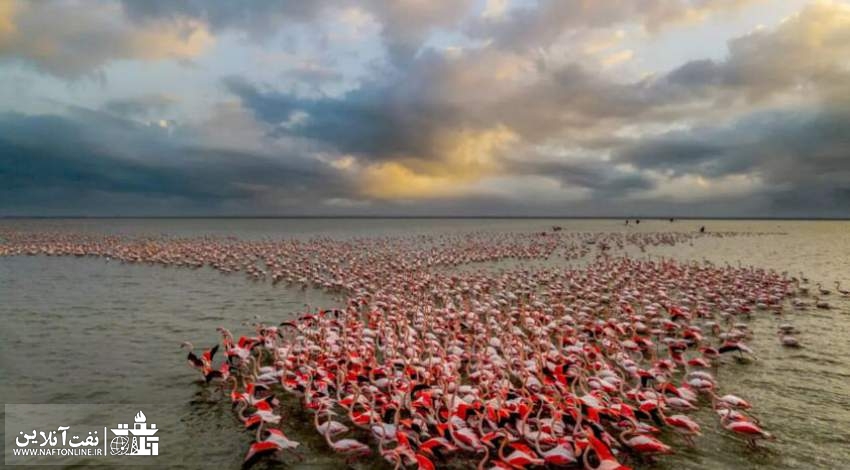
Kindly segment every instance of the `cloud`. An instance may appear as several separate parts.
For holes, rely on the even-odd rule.
[[[294,204],[309,204],[324,197],[337,197],[346,195],[345,183],[318,161],[293,157],[288,158],[207,146],[160,129],[88,110],[73,109],[65,115],[24,115],[16,113],[0,113],[0,213],[7,215],[35,210],[37,215],[64,214],[172,214],[181,210],[213,212],[232,210],[255,213],[274,212]]]
[[[214,30],[237,30],[261,41],[283,26],[295,23],[315,23],[330,11],[350,10],[355,5],[380,23],[385,46],[392,60],[400,65],[412,59],[425,41],[430,33],[439,28],[448,28],[459,25],[473,4],[473,0],[367,0],[358,4],[342,0],[317,0],[313,1],[291,0],[262,0],[246,3],[230,0],[158,0],[144,1],[124,0],[123,5],[129,18],[135,21],[158,21],[164,18],[193,18],[206,22]]]
[[[293,94],[261,89],[243,80],[232,78],[225,81],[227,89],[238,96],[244,105],[253,112],[258,119],[276,127],[275,134],[279,136],[297,136],[316,140],[330,145],[343,153],[355,153],[378,159],[401,154],[416,155],[429,145],[429,127],[435,126],[436,121],[428,117],[440,115],[438,111],[417,107],[429,105],[414,95],[409,95],[403,90],[376,83],[350,92],[339,98],[301,98]],[[297,125],[282,128],[296,113],[303,113],[307,116]]]
[[[8,39],[17,32],[17,27],[14,21],[14,16],[18,7],[14,0],[4,0],[0,2],[0,45],[10,40]]]
[[[317,19],[326,9],[344,2],[321,0],[312,1],[292,0],[254,0],[246,2],[227,0],[149,0],[145,1],[121,0],[121,5],[128,18],[132,21],[144,24],[160,22],[164,20],[174,21],[189,18],[204,22],[214,31],[227,30],[240,30],[259,40],[283,24],[293,22],[307,22]]]
[[[381,199],[425,199],[467,195],[475,191],[475,183],[504,172],[498,154],[515,142],[518,136],[503,126],[483,131],[466,131],[448,132],[436,142],[437,156],[433,158],[403,158],[399,160],[369,164],[361,174],[362,179],[361,190],[365,196]]]
[[[531,175],[544,175],[560,183],[562,187],[582,190],[586,193],[585,197],[590,197],[604,199],[619,198],[655,188],[656,182],[648,176],[633,169],[626,169],[617,167],[610,162],[591,158],[583,158],[563,160],[549,158],[537,158],[530,161],[515,161],[511,173]]]
[[[693,57],[669,71],[641,75],[648,43],[667,40],[658,31],[738,10],[758,0],[471,1],[367,0],[354,5],[346,0],[237,2],[232,0],[124,1],[47,0],[43,2],[0,1],[0,68],[12,62],[30,64],[18,76],[50,75],[61,78],[26,85],[31,94],[68,99],[46,100],[36,112],[4,115],[0,121],[0,182],[18,191],[0,189],[0,209],[82,207],[107,193],[115,203],[188,211],[205,207],[212,211],[350,211],[356,213],[526,213],[619,214],[625,211],[767,211],[777,214],[846,214],[848,167],[850,117],[850,6],[839,2],[813,2],[780,23],[728,40],[726,57]],[[94,93],[73,80],[102,72],[114,61],[190,60],[209,52],[196,68],[146,70],[143,86],[132,78]],[[86,107],[44,113],[61,102],[84,102]],[[133,70],[137,64],[109,69],[110,77]],[[179,79],[197,80],[198,90],[174,82]],[[711,22],[711,36],[720,42],[722,32]],[[252,58],[262,71],[244,65],[243,57]]]
[[[347,173],[358,177],[361,198],[420,200],[449,199],[466,201],[493,193],[494,180],[506,188],[505,179],[545,181],[551,199],[614,201],[669,202],[678,196],[682,201],[702,204],[726,196],[758,195],[770,206],[776,194],[826,177],[815,168],[832,158],[821,161],[811,171],[782,178],[781,167],[806,167],[813,162],[805,152],[789,152],[790,144],[776,149],[777,136],[815,131],[827,120],[837,126],[845,118],[840,104],[826,114],[821,103],[808,102],[809,110],[795,114],[796,120],[777,122],[783,110],[800,111],[800,102],[769,101],[754,94],[761,87],[769,93],[799,92],[796,79],[777,79],[739,70],[759,62],[791,70],[777,73],[785,77],[817,77],[817,90],[841,86],[842,53],[829,53],[812,63],[803,57],[817,54],[850,29],[841,18],[844,6],[823,3],[809,7],[772,30],[762,30],[731,41],[728,59],[693,61],[664,75],[631,82],[606,77],[599,69],[574,63],[559,64],[498,48],[494,43],[457,50],[424,49],[399,73],[362,83],[359,88],[338,97],[303,98],[241,79],[229,79],[225,84],[256,117],[272,127],[271,135],[307,138],[330,151],[357,156],[358,165]],[[511,136],[468,152],[481,157],[471,162],[463,157],[464,142],[488,142],[495,136]],[[828,153],[829,147],[841,148],[838,141],[826,139],[815,141],[801,133],[797,137]],[[845,190],[838,181],[830,180],[823,192],[839,196]],[[806,75],[809,66],[816,66],[831,73]],[[784,49],[794,51],[788,64],[779,60]],[[729,101],[741,103],[730,109],[723,108]],[[294,115],[303,117],[295,125],[289,125]],[[734,6],[712,2],[717,8]]]
[[[632,0],[582,1],[541,0],[530,6],[519,7],[498,15],[484,15],[475,21],[469,22],[466,28],[470,36],[493,40],[500,48],[516,50],[531,50],[549,47],[564,36],[569,36],[581,31],[610,28],[629,23],[637,23],[648,31],[655,31],[670,25],[701,21],[715,13],[737,9],[758,0],[652,0],[636,1]]]
[[[730,197],[745,194],[756,194],[763,199],[770,214],[814,216],[845,214],[850,205],[850,108],[844,102],[823,109],[817,108],[805,110],[777,110],[753,114],[726,126],[693,129],[644,140],[620,152],[616,159],[657,176],[659,182],[657,191],[648,193],[646,197],[667,197],[685,200],[697,197],[704,199],[720,196]],[[799,213],[804,207],[809,213]]]
[[[383,25],[382,34],[392,62],[399,66],[404,66],[412,60],[420,49],[430,33],[438,29],[455,29],[470,11],[473,1],[469,0],[367,0],[366,7],[379,21]]]
[[[0,7],[0,59],[21,61],[53,75],[69,78],[75,78],[92,73],[111,61],[122,59],[155,60],[166,59],[187,59],[195,57],[207,49],[213,42],[213,37],[202,22],[189,18],[178,18],[137,27],[125,21],[120,6],[113,2],[97,1],[54,1],[23,2],[16,0],[3,0]]]
[[[846,94],[850,80],[847,59],[850,55],[850,5],[839,3],[822,1],[810,4],[772,30],[763,28],[729,42],[729,56],[723,61],[697,60],[685,64],[667,75],[665,85],[681,87],[689,93],[728,95],[733,93],[751,101],[763,100],[780,93],[805,88],[824,95]]]
[[[103,107],[106,111],[117,114],[121,116],[134,117],[158,117],[179,102],[178,99],[170,95],[162,93],[154,93],[131,98],[117,99],[113,99],[106,102]]]
[[[724,152],[728,151],[730,143],[721,143],[716,141],[716,135],[706,133],[706,129],[699,129],[680,132],[674,132],[658,138],[642,140],[622,151],[620,159],[642,168],[650,168],[670,175],[679,176],[683,174],[696,173],[705,175],[724,174],[726,169],[720,167],[722,163],[728,163],[728,156]]]
[[[487,0],[484,10],[481,14],[482,18],[490,20],[502,19],[507,11],[508,9],[508,0]]]
[[[496,153],[517,140],[517,136],[507,127],[495,124],[487,128],[480,128],[449,117],[450,104],[427,103],[400,82],[376,83],[349,93],[339,98],[299,98],[291,94],[262,90],[242,80],[230,78],[225,84],[257,117],[274,128],[272,135],[308,138],[318,141],[343,154],[355,154],[365,161],[361,175],[363,195],[380,199],[400,198],[409,199],[456,196],[466,193],[465,185],[498,172]],[[303,117],[298,123],[287,125],[297,113],[303,113]]]

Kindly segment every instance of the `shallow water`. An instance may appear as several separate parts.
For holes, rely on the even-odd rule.
[[[144,413],[157,418],[163,433],[161,453],[180,466],[238,468],[251,439],[224,401],[216,402],[205,388],[195,383],[195,373],[186,367],[179,343],[190,339],[200,346],[217,341],[215,327],[226,326],[236,333],[250,328],[241,324],[261,320],[275,323],[305,306],[334,306],[338,300],[321,293],[251,282],[240,275],[223,275],[208,269],[190,270],[124,264],[86,258],[15,257],[0,259],[0,395],[5,403],[103,403],[154,404],[157,408]],[[782,319],[768,313],[757,312],[751,323],[756,336],[750,343],[760,360],[746,364],[731,363],[719,369],[719,381],[724,391],[735,393],[753,403],[764,425],[779,438],[754,452],[720,429],[714,417],[695,414],[704,431],[695,449],[677,445],[677,453],[640,468],[850,468],[850,302],[833,294],[828,300],[837,308],[794,313],[789,309]],[[765,232],[771,235],[697,240],[691,246],[661,247],[635,256],[661,256],[735,264],[740,263],[804,274],[831,289],[836,279],[850,288],[850,222],[748,221],[643,221],[638,227],[611,220],[377,219],[100,219],[96,220],[0,220],[0,227],[184,236],[212,234],[250,238],[276,238],[318,236],[349,237],[484,230],[503,231],[541,231],[556,224],[575,231],[639,231],[696,230],[701,224],[714,231]],[[291,468],[333,468],[345,463],[328,453],[309,427],[309,415],[289,407],[284,429],[303,444],[304,461],[284,458]],[[783,349],[776,340],[775,325],[789,320],[801,330],[802,350]],[[359,463],[363,469],[375,462]]]

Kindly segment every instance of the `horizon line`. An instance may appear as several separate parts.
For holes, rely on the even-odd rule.
[[[81,220],[90,219],[94,220],[111,219],[229,219],[237,220],[242,219],[389,219],[482,219],[529,220],[533,219],[552,220],[646,220],[778,220],[797,221],[850,221],[850,216],[818,217],[757,216],[654,216],[635,215],[609,216],[574,216],[552,215],[402,215],[252,215],[248,216],[236,215],[143,215],[133,216],[111,215],[63,215],[49,216],[27,215],[0,215],[0,220],[53,220],[66,219]]]

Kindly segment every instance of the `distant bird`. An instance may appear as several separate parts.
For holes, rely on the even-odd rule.
[[[787,323],[783,323],[778,326],[778,331],[781,333],[787,334],[791,334],[795,332],[796,328],[791,324]]]
[[[799,341],[795,337],[788,334],[781,333],[779,336],[780,343],[785,347],[794,348],[799,348],[800,346]]]

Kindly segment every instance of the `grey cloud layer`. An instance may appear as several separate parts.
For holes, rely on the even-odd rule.
[[[8,214],[29,213],[47,215],[67,213],[100,214],[144,214],[166,202],[174,210],[198,210],[215,213],[229,206],[245,209],[253,207],[255,213],[280,209],[273,204],[264,206],[263,199],[267,194],[267,188],[280,188],[293,201],[311,201],[345,192],[345,185],[317,164],[293,158],[283,158],[193,145],[165,130],[119,119],[102,113],[77,109],[65,116],[29,116],[13,113],[0,114],[0,212]],[[101,201],[94,206],[83,208],[76,205],[78,201]],[[112,205],[113,198],[128,205]]]
[[[177,202],[177,211],[302,213],[321,209],[319,200],[366,200],[356,178],[333,170],[315,154],[332,159],[353,154],[363,166],[404,160],[425,173],[444,160],[446,134],[507,129],[517,137],[514,147],[494,154],[489,176],[548,179],[565,189],[581,189],[586,198],[549,202],[476,194],[415,202],[375,201],[353,210],[363,213],[528,214],[620,215],[625,212],[748,215],[850,216],[850,71],[850,9],[837,3],[815,3],[784,23],[730,40],[727,58],[720,60],[694,59],[669,72],[630,81],[608,75],[592,63],[558,62],[540,51],[584,32],[637,24],[649,32],[747,4],[750,0],[619,0],[610,2],[544,1],[487,18],[470,16],[475,2],[320,1],[253,1],[250,8],[230,0],[123,1],[119,10],[127,16],[119,29],[98,29],[99,21],[82,19],[92,30],[66,46],[68,53],[50,62],[39,59],[31,45],[0,45],[0,54],[27,61],[54,75],[77,77],[127,54],[124,29],[189,19],[205,24],[214,32],[243,32],[262,45],[265,36],[294,22],[316,24],[326,20],[329,12],[357,6],[379,21],[387,64],[352,90],[337,96],[304,96],[274,83],[259,83],[250,76],[223,79],[225,98],[234,99],[256,119],[262,146],[275,150],[280,142],[305,141],[304,147],[259,152],[204,145],[200,133],[227,133],[227,129],[159,129],[126,119],[152,119],[180,103],[166,91],[104,103],[105,113],[76,112],[59,116],[7,114],[0,117],[0,211],[11,212],[37,207],[72,210],[90,202],[95,194],[113,194],[122,203]],[[697,200],[676,197],[674,183],[697,177],[709,185],[738,176],[760,183],[734,197],[712,192]],[[476,44],[451,52],[424,46],[431,32],[441,30],[467,35]],[[58,20],[31,14],[26,31],[52,27]],[[335,80],[333,72],[306,73],[302,81]],[[71,8],[70,13],[85,18],[85,12]]]
[[[638,23],[651,32],[668,25],[678,23],[713,12],[734,9],[753,2],[755,0],[706,0],[690,1],[668,0],[624,0],[586,1],[540,0],[532,6],[515,8],[496,18],[480,18],[467,24],[467,30],[473,37],[492,38],[504,49],[525,50],[550,45],[566,33],[574,34],[581,31],[606,28],[626,23]]]
[[[123,5],[130,18],[139,21],[160,20],[164,18],[174,18],[189,17],[203,19],[216,30],[229,29],[238,30],[259,39],[282,25],[298,22],[311,22],[330,10],[356,7],[364,9],[373,15],[381,24],[386,47],[392,59],[400,64],[410,59],[419,49],[430,31],[435,28],[456,26],[465,16],[472,4],[472,0],[437,0],[409,2],[390,0],[368,0],[360,2],[349,0],[264,0],[245,2],[226,0],[156,0],[148,1],[122,0]]]
[[[178,103],[178,99],[166,94],[150,94],[126,99],[114,99],[107,102],[103,107],[108,111],[121,116],[129,116],[150,117],[163,114],[170,108]]]
[[[151,0],[145,1],[121,0],[121,4],[130,19],[141,22],[166,19],[177,19],[187,17],[200,19],[206,21],[216,30],[227,29],[237,29],[253,34],[261,35],[269,33],[283,22],[306,21],[314,20],[332,2],[324,1],[281,0],[254,0],[247,2],[220,0]]]

